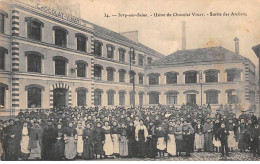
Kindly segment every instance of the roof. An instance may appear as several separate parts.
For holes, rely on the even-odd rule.
[[[102,36],[104,34],[120,40],[127,42],[143,49],[150,52],[151,53],[153,53],[150,55],[154,55],[161,58],[162,57],[163,57],[165,56],[160,53],[146,46],[141,43],[138,42],[138,43],[131,40],[124,36],[119,33],[115,32],[105,28],[92,23],[91,24],[93,25],[95,33],[96,32],[100,32],[95,35],[99,36],[99,33],[101,33]]]
[[[150,66],[169,65],[173,65],[184,64],[193,63],[212,62],[228,62],[243,61],[248,59],[240,55],[237,55],[233,52],[227,49],[220,46],[217,47],[202,48],[187,50],[180,50],[173,53],[163,58],[157,60],[153,62]]]

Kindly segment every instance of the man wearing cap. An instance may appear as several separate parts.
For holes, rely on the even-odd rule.
[[[213,122],[212,124],[211,119],[209,116],[206,120],[206,122],[203,126],[203,131],[205,138],[205,151],[210,152],[214,151],[213,150]]]
[[[227,142],[229,133],[228,130],[226,128],[224,123],[221,123],[221,128],[219,128],[219,129],[216,133],[218,139],[220,140],[221,144],[221,150],[222,156],[223,158],[225,153],[227,157],[228,155],[228,140]]]

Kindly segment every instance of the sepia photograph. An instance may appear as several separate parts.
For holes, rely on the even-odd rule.
[[[260,0],[110,0],[0,0],[0,161],[33,161],[67,161],[71,162],[100,161],[209,161],[260,161],[260,66]]]

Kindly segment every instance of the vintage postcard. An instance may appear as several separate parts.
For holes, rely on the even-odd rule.
[[[94,160],[105,161],[259,161],[260,157],[260,96],[259,92],[260,32],[260,0],[111,0],[0,0],[0,161],[79,161]]]

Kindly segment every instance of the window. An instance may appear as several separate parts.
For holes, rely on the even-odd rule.
[[[86,52],[86,40],[87,40],[85,36],[78,34],[77,36],[76,34],[77,44],[77,50]]]
[[[212,71],[209,71],[205,72],[205,81],[206,83],[213,82],[218,82],[218,71],[210,70]]]
[[[119,69],[119,82],[125,82],[125,70],[121,69],[120,71]]]
[[[114,69],[109,67],[107,69],[107,81],[114,81]]]
[[[97,41],[95,41],[94,44],[94,55],[98,56],[102,56],[102,43]]]
[[[82,62],[78,62],[76,63],[77,65],[77,77],[86,77],[86,63]]]
[[[121,91],[120,93],[119,91],[119,105],[125,105],[125,94],[126,92],[125,91]]]
[[[143,56],[139,54],[138,59],[138,64],[139,66],[143,66]]]
[[[135,96],[134,92],[130,92],[129,95],[130,93],[130,105],[134,105],[135,103]]]
[[[115,91],[113,90],[109,90],[108,92],[107,90],[108,101],[108,105],[114,105],[114,95]]]
[[[5,94],[6,88],[5,84],[0,83],[0,108],[4,108],[5,106]]]
[[[96,106],[101,105],[102,99],[102,93],[103,91],[99,89],[95,89],[94,94],[94,105]]]
[[[28,22],[27,30],[28,38],[36,40],[41,40],[41,25],[42,27],[41,23],[35,21],[32,21]]]
[[[197,72],[195,71],[189,71],[184,73],[185,75],[185,83],[197,83]]]
[[[154,60],[150,57],[148,57],[147,59],[147,63],[149,66],[152,62]]]
[[[95,67],[94,65],[94,79],[99,80],[103,79],[102,78],[102,66],[100,66],[96,65]]]
[[[177,93],[169,93],[166,95],[167,99],[167,104],[172,105],[178,104],[177,103]]]
[[[206,103],[209,104],[218,104],[218,91],[207,91],[206,94]]]
[[[4,33],[5,21],[5,15],[1,13],[0,14],[0,33]]]
[[[28,72],[36,72],[41,73],[41,59],[42,57],[38,55],[34,54],[29,54],[27,57],[27,62]]]
[[[27,99],[28,104],[28,108],[40,108],[41,106],[41,88],[33,87],[29,88],[28,89],[28,101]]]
[[[228,92],[227,90],[228,104],[237,104],[241,101],[239,101],[238,92],[237,91],[229,90]]]
[[[228,82],[241,81],[241,71],[237,69],[229,69],[231,70],[227,70],[227,80]]]
[[[77,93],[77,106],[85,106],[86,104],[86,90],[80,89],[82,90],[78,90]]]
[[[0,47],[0,70],[4,70],[5,68],[5,58],[6,50],[4,48]]]
[[[125,50],[123,49],[119,49],[119,61],[121,62],[125,62]]]
[[[143,74],[139,74],[139,84],[142,85],[143,85]]]
[[[152,74],[154,73],[148,75],[149,77],[149,85],[158,85],[159,83],[159,74]]]
[[[129,72],[130,76],[130,83],[134,83],[135,79],[135,73],[136,72],[133,71]]]
[[[57,29],[56,27],[55,32],[55,45],[62,46],[62,47],[66,47],[67,45],[67,31],[66,31],[62,29]]]
[[[59,56],[57,56],[53,58],[55,62],[55,75],[64,75],[65,77],[66,73],[67,68],[66,70],[66,68],[68,60],[66,58]]]
[[[114,47],[111,45],[107,45],[107,58],[112,59],[114,58]]]
[[[142,106],[143,104],[143,97],[144,93],[142,92],[140,93],[139,94],[139,106]]]
[[[149,93],[149,104],[159,104],[159,93],[157,92],[153,92]]]
[[[177,84],[177,77],[178,73],[174,72],[169,72],[167,73],[166,74],[166,84]]]

